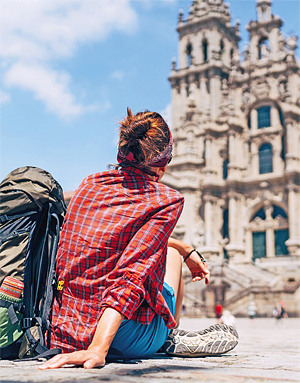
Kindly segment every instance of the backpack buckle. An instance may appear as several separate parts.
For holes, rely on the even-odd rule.
[[[61,291],[62,290],[63,290],[64,285],[65,281],[64,280],[60,280],[58,283],[57,288],[57,290]]]
[[[32,324],[33,318],[23,318],[22,321],[22,326],[21,324],[22,329],[26,329],[30,328]]]
[[[3,223],[4,223],[9,220],[7,215],[5,214],[3,215],[1,215],[0,218],[0,222]]]

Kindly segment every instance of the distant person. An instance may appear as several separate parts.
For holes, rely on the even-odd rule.
[[[231,326],[236,327],[236,322],[235,318],[231,313],[229,310],[224,310],[220,319],[220,323],[223,324],[225,324]]]
[[[276,304],[273,309],[273,313],[272,311],[273,317],[277,320],[278,320],[280,315],[279,306],[280,305]]]
[[[284,300],[281,300],[280,303],[280,305],[278,309],[279,315],[279,319],[287,318],[288,316],[287,312],[286,311],[286,306]]]
[[[252,301],[248,307],[248,315],[250,319],[254,319],[256,315],[257,311],[257,306],[256,308],[255,302]]]
[[[223,310],[223,306],[219,303],[218,302],[215,306],[215,312],[216,318],[218,323],[220,323],[220,319],[222,315]]]
[[[281,303],[277,303],[274,308],[273,311],[273,316],[276,320],[278,322],[284,320],[282,319],[288,317],[287,312],[286,314],[285,302],[283,300],[279,302]]]

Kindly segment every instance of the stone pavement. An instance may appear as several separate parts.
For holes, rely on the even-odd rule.
[[[86,370],[82,368],[68,367],[55,370],[38,371],[39,362],[24,362],[0,361],[0,379],[1,383],[10,382],[61,382],[92,383],[101,382],[142,383],[146,382],[153,383],[189,383],[204,382],[209,383],[226,382],[230,383],[271,382],[281,383],[300,382],[300,319],[288,318],[277,324],[274,319],[263,319],[257,318],[253,320],[245,318],[237,320],[237,328],[240,338],[238,346],[228,354],[218,357],[194,358],[172,358],[158,354],[151,359],[138,361],[129,364],[111,363],[100,369]],[[216,322],[212,319],[188,318],[182,318],[180,327],[189,330],[200,330]]]

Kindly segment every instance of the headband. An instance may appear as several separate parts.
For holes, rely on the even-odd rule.
[[[170,129],[169,128],[170,138],[169,142],[163,151],[154,157],[151,161],[147,162],[137,162],[134,157],[133,153],[130,152],[127,156],[123,153],[122,148],[119,147],[118,150],[117,160],[120,166],[132,166],[139,169],[148,174],[152,176],[158,177],[159,176],[148,167],[165,167],[168,163],[172,156],[173,145],[173,141],[172,136]]]

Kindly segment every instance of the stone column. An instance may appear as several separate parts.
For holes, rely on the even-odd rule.
[[[256,109],[252,109],[251,112],[250,116],[251,122],[251,131],[254,132],[258,129],[258,114]]]
[[[280,122],[279,113],[278,109],[274,106],[272,106],[271,109],[270,113],[271,121],[271,127],[275,127],[275,128],[279,126],[280,126]]]
[[[275,256],[275,251],[274,234],[274,230],[272,220],[272,214],[273,208],[269,201],[265,201],[265,208],[266,218],[265,222],[266,226],[266,257],[270,258]]]
[[[186,92],[187,85],[186,80],[185,78],[181,78],[180,81],[180,93],[181,101],[181,105],[185,105],[185,104],[187,97],[187,90]]]
[[[270,33],[269,35],[270,51],[270,59],[275,60],[279,59],[278,58],[279,44],[279,40],[280,32],[279,28],[273,28]]]
[[[291,170],[297,170],[298,172],[299,166],[299,157],[298,140],[299,140],[296,127],[294,126],[293,121],[292,119],[286,119],[286,132],[287,144],[286,163],[286,170],[290,171]]]
[[[245,261],[248,262],[252,261],[253,253],[252,233],[252,230],[249,228],[251,227],[247,227],[246,234],[246,257]]]
[[[289,235],[290,239],[295,239],[298,237],[297,226],[297,222],[299,218],[299,212],[296,208],[297,204],[296,195],[296,189],[295,185],[291,184],[287,186],[288,192],[288,201],[289,221]]]
[[[259,37],[257,35],[253,35],[253,32],[251,32],[250,39],[250,54],[251,62],[254,63],[258,60],[258,41]]]
[[[217,70],[211,69],[210,71],[209,69],[210,85],[210,98],[211,112],[211,116],[213,120],[217,118],[219,114],[219,108],[221,97],[221,85],[220,76]]]
[[[252,141],[251,144],[251,153],[252,157],[251,168],[251,173],[254,177],[255,176],[259,174],[259,160],[257,144],[256,142]]]
[[[230,164],[234,164],[235,162],[235,155],[236,151],[235,140],[235,132],[233,130],[229,130],[228,134],[229,136],[229,162]]]
[[[229,196],[228,213],[229,233],[229,237],[231,245],[236,243],[236,218],[237,214],[236,205],[236,193],[231,191],[228,195]]]
[[[243,156],[239,156],[239,150],[242,142],[238,142],[238,139],[236,135],[236,131],[230,130],[228,134],[229,136],[229,154],[228,175],[228,179],[235,179],[240,177],[240,171],[239,171],[242,166],[243,160]]]
[[[245,211],[245,197],[242,195],[238,195],[237,200],[237,204],[238,214],[236,218],[237,220],[237,231],[236,229],[237,243],[238,245],[243,247],[245,245],[243,245],[245,238],[244,218]]]
[[[290,255],[296,255],[300,256],[300,239],[299,206],[299,187],[293,184],[289,184],[287,187],[288,193],[288,197],[289,231],[289,238],[286,242]]]
[[[189,76],[190,92],[190,96],[189,98],[196,102],[197,98],[196,97],[197,87],[196,78],[195,74],[190,74]]]
[[[206,78],[204,73],[203,72],[200,76],[200,98],[201,110],[205,115],[209,113],[209,94],[207,90],[207,85],[208,79]]]
[[[203,159],[204,156],[205,146],[204,136],[202,135],[198,137],[197,144],[197,155],[199,159]]]
[[[205,139],[205,168],[211,169],[212,163],[212,137],[208,135],[207,135]]]
[[[172,106],[172,125],[173,127],[177,127],[179,124],[179,107],[178,107],[180,103],[180,87],[177,86],[176,81],[174,78],[169,82],[171,82],[171,86],[172,88],[171,92]]]
[[[188,41],[186,37],[183,37],[183,38],[179,40],[179,47],[178,57],[179,69],[186,68],[187,64],[186,57],[186,49]]]
[[[234,190],[230,190],[228,194],[229,200],[228,206],[229,240],[229,244],[225,248],[229,257],[229,261],[237,262],[244,261],[244,257],[245,251],[244,245],[238,237],[239,230],[238,225],[242,225],[241,220],[238,219],[239,215],[242,214],[240,205],[238,202],[239,196]]]
[[[205,233],[205,246],[210,248],[213,244],[213,233],[212,214],[212,196],[208,195],[207,194],[204,198],[205,205],[204,206],[204,213]]]

